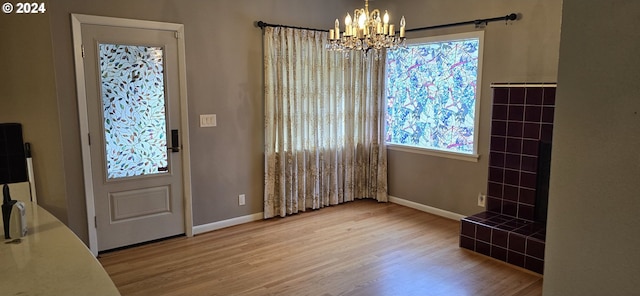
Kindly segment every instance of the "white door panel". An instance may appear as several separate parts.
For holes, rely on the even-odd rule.
[[[172,143],[172,131],[179,131],[181,123],[178,42],[175,32],[171,31],[82,24],[81,29],[84,54],[84,66],[93,189],[97,231],[98,247],[100,251],[185,233],[182,176],[182,158],[178,143]]]

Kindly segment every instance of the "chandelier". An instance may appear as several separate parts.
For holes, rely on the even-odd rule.
[[[341,32],[338,19],[335,20],[335,28],[329,30],[329,35],[330,43],[326,45],[329,50],[338,51],[360,50],[366,53],[371,49],[378,50],[385,48],[393,49],[404,43],[405,39],[405,19],[403,15],[400,22],[399,34],[396,34],[394,24],[389,24],[389,15],[386,10],[382,18],[380,12],[377,8],[370,12],[368,0],[365,0],[365,8],[355,9],[353,17],[348,13],[345,19],[345,30]]]

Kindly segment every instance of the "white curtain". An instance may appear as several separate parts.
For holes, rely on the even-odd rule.
[[[356,54],[347,59],[342,54],[326,50],[327,32],[275,27],[266,27],[264,33],[265,115],[265,178],[264,217],[285,216],[309,209],[316,209],[362,198],[369,198],[387,202],[387,154],[384,142],[383,61],[374,59],[372,53],[364,60],[361,54]]]

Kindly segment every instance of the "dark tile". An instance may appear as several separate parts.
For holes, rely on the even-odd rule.
[[[509,233],[508,242],[508,248],[509,250],[524,254],[525,253],[526,241],[525,237],[521,235],[514,233]]]
[[[482,222],[486,220],[473,216],[469,216],[462,219],[461,220],[461,226],[463,221],[467,221],[467,223],[472,222],[470,223],[476,224],[478,224],[474,222]],[[475,229],[474,232],[475,234]]]
[[[508,232],[504,230],[500,229],[494,228],[492,234],[492,238],[491,243],[494,245],[501,246],[499,247],[507,248],[508,244]]]
[[[503,182],[504,174],[504,169],[501,168],[491,167],[489,169],[489,181],[494,182],[501,183]]]
[[[487,192],[488,197],[501,198],[503,197],[503,186],[502,182],[498,183],[490,182],[488,183]]]
[[[521,172],[520,175],[520,186],[532,189],[536,189],[536,184],[537,176],[535,173]]]
[[[533,239],[527,239],[526,254],[533,257],[544,260],[545,247],[545,243],[543,243]]]
[[[496,225],[498,225],[506,223],[514,219],[512,218],[507,216],[501,215],[496,215],[496,216],[489,219],[487,221],[495,222]]]
[[[541,121],[545,123],[553,123],[554,119],[554,107],[544,107],[542,112]]]
[[[541,129],[541,133],[540,140],[546,142],[552,142],[553,132],[553,125],[549,124],[543,124]]]
[[[491,228],[486,226],[481,225],[477,225],[476,228],[476,240],[483,241],[489,243],[491,242]]]
[[[518,202],[521,203],[531,205],[535,205],[535,199],[536,191],[532,189],[522,188],[520,188],[519,194],[519,198]]]
[[[522,154],[526,155],[537,156],[538,156],[539,148],[539,144],[537,140],[529,140],[525,139],[524,141],[523,139],[523,145]]]
[[[489,165],[495,167],[504,167],[504,162],[505,154],[500,152],[490,152],[490,156]]]
[[[543,104],[546,105],[555,105],[556,88],[554,87],[552,88],[544,88],[543,95]]]
[[[538,230],[538,232],[542,232],[545,233],[546,231],[546,223],[538,222],[533,223],[535,224]],[[544,241],[544,239],[540,240],[543,241]]]
[[[469,221],[462,220],[461,223],[461,234],[472,238],[476,238],[475,237],[476,224]]]
[[[525,237],[530,237],[541,229],[538,223],[533,222],[520,219],[519,220],[522,225],[522,226],[514,230],[513,229],[513,233],[516,233],[521,235]],[[523,225],[522,221],[526,222]]]
[[[480,241],[476,240],[476,242],[475,251],[481,254],[488,256],[490,256],[490,252],[491,250],[490,244]]]
[[[527,89],[526,87],[526,92],[525,103],[528,105],[541,105],[543,101],[543,88],[537,87],[528,87]]]
[[[503,199],[506,200],[517,202],[518,200],[518,193],[519,195],[518,187],[516,186],[505,185],[504,188],[504,190]]]
[[[498,213],[501,213],[502,211],[501,207],[502,203],[502,199],[500,198],[495,198],[487,196],[487,202],[486,207],[487,211]]]
[[[508,88],[500,87],[493,89],[493,103],[496,104],[508,104],[508,100],[509,90]]]
[[[486,211],[467,217],[468,218],[476,218],[480,220],[485,220],[490,219],[497,216],[501,216],[500,215],[496,213],[486,212]]]
[[[520,168],[522,171],[533,172],[537,172],[538,158],[533,156],[529,156],[523,155],[521,158],[521,164]]]
[[[535,233],[530,237],[543,241],[547,240],[546,239],[546,232],[542,231],[539,231]]]
[[[497,136],[493,136],[491,137],[490,150],[493,151],[501,152],[505,151],[506,143],[506,138],[504,137]]]
[[[525,255],[511,251],[509,251],[507,257],[507,262],[511,264],[515,265],[519,267],[523,267],[524,268]]]
[[[521,154],[522,143],[522,139],[520,138],[507,138],[506,145],[506,151],[512,153]]]
[[[502,205],[502,212],[503,214],[516,217],[517,215],[517,203],[503,200]]]
[[[541,120],[542,108],[538,106],[526,106],[525,111],[525,121],[528,122],[540,122]]]
[[[535,213],[534,206],[522,204],[518,204],[518,218],[533,221]],[[530,235],[533,233],[529,234]]]
[[[522,132],[523,126],[522,122],[508,122],[507,131],[507,135],[510,137],[522,137]]]
[[[502,248],[495,245],[492,245],[491,248],[491,257],[502,261],[506,261],[507,259],[507,249]]]
[[[524,268],[540,274],[543,274],[544,268],[544,262],[545,261],[534,258],[527,256],[526,256]]]
[[[493,120],[491,126],[491,135],[496,136],[506,136],[507,126],[507,125],[506,121]]]
[[[512,231],[526,226],[532,224],[532,223],[519,219],[514,219],[510,221],[501,225],[501,228]]]
[[[508,106],[506,105],[494,105],[493,108],[492,119],[497,120],[507,120],[508,116],[507,118],[508,113],[507,110],[508,110]]]
[[[504,223],[498,226],[500,229],[506,231],[508,233],[518,228],[513,226],[512,227],[511,223],[507,222],[508,223]],[[506,217],[510,217],[511,216],[503,215]],[[516,217],[512,217],[513,219],[517,219]]]
[[[509,89],[509,104],[524,104],[525,92],[525,88],[521,87],[514,87]]]
[[[517,186],[519,185],[519,172],[514,170],[505,170],[505,176],[504,180],[505,184],[507,184]]]
[[[483,224],[491,227],[496,227],[501,224],[505,222],[503,222],[490,220],[486,220]]]
[[[508,117],[509,121],[523,121],[524,119],[524,107],[522,106],[509,105],[508,112]]]
[[[512,231],[518,229],[518,226],[511,225],[513,224],[509,222],[505,223],[504,223],[499,226],[500,228],[506,231]],[[516,219],[515,216],[514,219]]]
[[[475,251],[475,240],[471,238],[464,236],[460,236],[460,247],[474,251]]]
[[[527,122],[529,123],[524,123],[523,136],[523,138],[530,139],[539,139],[540,137],[540,133],[541,125],[538,123],[531,123]]]
[[[505,168],[507,168],[515,170],[519,170],[520,168],[520,161],[521,157],[520,154],[511,154],[507,153],[506,155],[505,153]]]
[[[480,224],[487,220],[487,218],[484,218],[486,212],[483,212],[463,218],[462,217],[461,221],[466,221],[475,225]]]

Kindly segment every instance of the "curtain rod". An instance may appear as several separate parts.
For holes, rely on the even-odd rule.
[[[330,30],[322,29],[309,28],[293,26],[277,24],[272,24],[266,23],[262,21],[258,21],[254,24],[256,24],[256,26],[262,29],[266,27],[279,27],[286,28],[299,29],[315,31],[328,32]]]
[[[476,26],[479,26],[483,24],[486,25],[490,22],[515,20],[518,18],[518,14],[514,13],[504,16],[491,18],[481,19],[474,20],[447,24],[438,25],[425,27],[411,29],[407,29],[406,32],[411,32],[418,31],[435,29],[451,27],[458,26],[473,24]]]
[[[473,24],[479,26],[483,24],[486,25],[490,22],[501,21],[518,20],[518,14],[514,13],[505,16],[468,21],[453,23],[431,26],[411,29],[407,29],[406,32],[410,32],[443,28]],[[298,29],[308,30],[315,31],[328,32],[328,30],[322,29],[309,28],[293,26],[276,24],[272,24],[266,23],[262,21],[258,21],[254,24],[259,28],[263,29],[266,27],[278,27]]]

